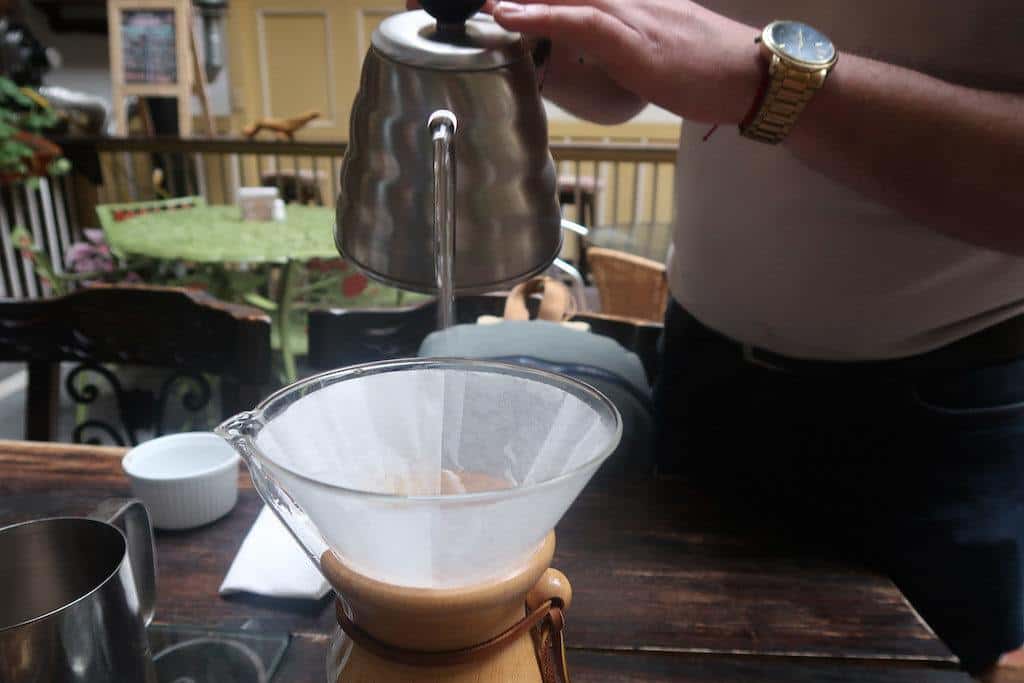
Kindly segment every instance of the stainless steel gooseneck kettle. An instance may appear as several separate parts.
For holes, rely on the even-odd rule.
[[[351,116],[350,137],[342,168],[335,235],[339,251],[373,278],[404,289],[440,294],[443,302],[453,294],[503,289],[546,269],[560,251],[561,237],[555,168],[548,147],[547,124],[532,57],[520,35],[506,31],[479,10],[484,0],[423,0],[425,10],[400,13],[387,18],[374,33]],[[441,291],[444,282],[453,282],[453,292]]]

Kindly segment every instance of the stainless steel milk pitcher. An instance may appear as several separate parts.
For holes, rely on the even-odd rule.
[[[102,504],[90,518],[62,517],[29,521],[0,529],[0,682],[15,683],[157,683],[145,627],[152,618],[155,599],[155,559],[152,531],[147,511],[141,502],[133,500],[112,500]]]

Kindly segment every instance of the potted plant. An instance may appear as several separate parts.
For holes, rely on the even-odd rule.
[[[0,76],[0,184],[10,184],[20,182],[38,182],[39,176],[60,174],[68,171],[71,165],[63,156],[60,148],[40,134],[58,123],[58,116],[43,97],[29,88],[20,88],[9,79]]]

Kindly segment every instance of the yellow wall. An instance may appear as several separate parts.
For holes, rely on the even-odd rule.
[[[313,109],[321,111],[323,117],[304,130],[299,137],[307,139],[346,140],[348,130],[348,116],[358,85],[360,68],[374,29],[385,17],[404,8],[403,0],[232,0],[230,12],[230,56],[234,132],[257,117],[288,117]],[[607,141],[676,141],[679,133],[679,124],[642,119],[619,126],[608,127],[563,117],[553,117],[550,124],[551,140]]]

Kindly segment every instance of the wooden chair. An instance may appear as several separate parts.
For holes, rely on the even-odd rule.
[[[351,310],[328,309],[311,311],[309,319],[309,363],[318,371],[367,362],[415,356],[423,340],[436,329],[437,319],[436,302],[429,301],[415,306],[391,309]],[[588,323],[593,333],[609,336],[640,357],[649,380],[653,382],[657,366],[657,344],[662,328],[660,324],[599,314],[579,313],[571,319]],[[456,322],[460,324],[474,323],[480,315],[502,316],[505,306],[505,296],[497,294],[458,297],[456,304]],[[531,315],[535,315],[538,301],[530,300]]]
[[[586,252],[591,275],[597,287],[601,302],[601,311],[606,314],[637,320],[659,322],[663,319],[668,299],[668,288],[664,264],[624,252],[591,246]]]
[[[660,262],[666,260],[672,237],[672,225],[664,223],[645,223],[625,226],[604,225],[591,229],[585,240],[587,247],[598,247],[620,251]]]
[[[92,419],[80,424],[74,430],[73,441],[99,443],[97,438],[85,439],[89,429],[102,433],[118,445],[137,444],[139,429],[152,428],[158,436],[164,431],[164,411],[176,390],[186,410],[196,412],[205,408],[213,392],[204,374],[219,376],[222,417],[254,406],[271,374],[270,319],[257,309],[221,302],[201,292],[181,289],[132,286],[86,288],[63,297],[30,301],[0,301],[0,361],[20,361],[29,364],[25,435],[29,440],[53,440],[56,436],[60,362],[78,363],[64,382],[72,399],[79,404],[92,404],[100,394],[94,378],[101,377],[111,384],[122,429]],[[156,392],[123,387],[117,376],[103,364],[150,366],[171,371]]]

